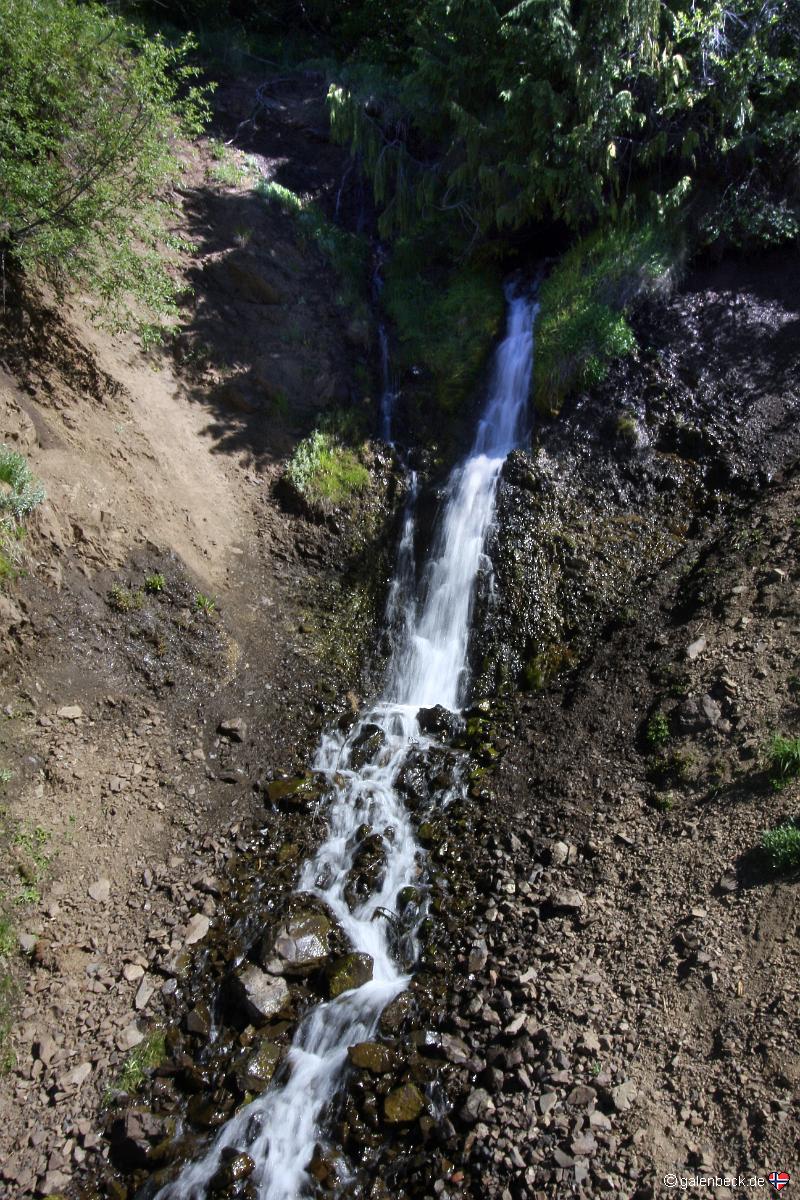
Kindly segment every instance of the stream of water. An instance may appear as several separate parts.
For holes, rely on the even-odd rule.
[[[418,709],[438,705],[456,711],[465,703],[468,684],[468,644],[475,588],[494,511],[496,486],[504,460],[525,435],[536,307],[529,297],[510,294],[506,334],[496,353],[490,390],[469,455],[451,473],[433,544],[418,583],[414,557],[416,477],[410,476],[410,491],[387,608],[387,622],[393,646],[381,697],[359,717],[347,735],[338,729],[324,735],[312,766],[330,779],[326,839],[302,869],[297,890],[321,897],[357,952],[369,955],[374,963],[372,980],[312,1009],[300,1024],[289,1054],[289,1075],[235,1115],[221,1130],[205,1157],[184,1167],[178,1178],[159,1193],[160,1200],[203,1200],[226,1147],[244,1151],[256,1162],[252,1182],[259,1200],[296,1200],[305,1194],[308,1164],[318,1139],[321,1120],[341,1084],[349,1046],[372,1038],[384,1007],[408,985],[409,977],[398,960],[395,924],[384,914],[398,914],[397,893],[417,881],[424,869],[412,822],[395,782],[411,752],[418,753],[433,744],[419,729]],[[352,910],[343,893],[358,843],[357,832],[364,824],[383,838],[386,867],[377,891]],[[401,959],[413,962],[417,934],[408,932]],[[367,733],[374,748],[365,764],[357,751]],[[383,432],[390,434],[390,412]]]

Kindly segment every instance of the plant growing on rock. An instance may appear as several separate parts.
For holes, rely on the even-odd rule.
[[[164,591],[166,584],[165,576],[161,573],[155,573],[146,577],[144,584],[145,591],[154,594],[162,593]]]

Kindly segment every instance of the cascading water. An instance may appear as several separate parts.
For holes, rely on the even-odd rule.
[[[337,730],[323,736],[313,767],[331,780],[327,838],[302,870],[297,890],[316,895],[326,903],[355,950],[374,960],[372,980],[314,1008],[301,1023],[288,1056],[288,1080],[274,1086],[228,1121],[204,1158],[185,1167],[176,1180],[159,1193],[160,1200],[201,1200],[205,1195],[227,1147],[246,1151],[256,1164],[251,1180],[260,1200],[296,1200],[304,1194],[308,1165],[318,1138],[320,1121],[337,1091],[347,1062],[347,1047],[372,1037],[384,1007],[408,985],[409,978],[399,961],[395,922],[385,914],[398,916],[397,893],[420,876],[423,867],[410,816],[395,784],[408,757],[434,744],[419,730],[418,709],[438,705],[455,710],[464,700],[467,683],[467,651],[474,592],[502,463],[524,434],[533,352],[533,323],[537,307],[529,298],[511,295],[506,336],[497,351],[491,389],[470,454],[450,475],[444,508],[418,596],[414,584],[414,517],[415,477],[410,477],[412,502],[407,508],[387,614],[394,642],[382,697],[358,720],[347,735]],[[357,830],[366,825],[383,840],[386,866],[377,892],[351,909],[344,892],[358,842]],[[400,948],[402,960],[414,961],[417,934],[411,930]],[[366,764],[357,752],[367,736],[373,749]]]

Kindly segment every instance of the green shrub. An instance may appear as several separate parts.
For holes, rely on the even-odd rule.
[[[40,482],[33,475],[24,457],[6,445],[0,444],[0,585],[17,577],[20,558],[20,543],[25,535],[22,522],[45,497],[45,492]]]
[[[776,871],[786,871],[800,867],[800,826],[794,822],[789,822],[763,833],[761,841],[761,846],[768,859],[771,868]]]
[[[44,500],[45,494],[43,487],[34,477],[26,460],[23,456],[6,445],[0,444],[0,521],[5,516],[18,522]]]
[[[334,433],[317,430],[299,443],[287,467],[287,477],[296,490],[312,503],[342,504],[370,487],[370,474],[353,448],[342,444]]]
[[[777,734],[772,738],[767,751],[767,763],[773,785],[779,790],[784,787],[800,774],[800,737],[790,738]]]
[[[651,223],[634,230],[624,227],[608,232],[599,232],[576,243],[558,262],[540,289],[540,309],[536,333],[536,357],[533,386],[536,409],[549,415],[557,412],[567,395],[577,387],[593,385],[602,381],[612,361],[634,351],[637,342],[624,314],[637,298],[667,285],[677,254],[665,228]]]
[[[112,328],[143,320],[153,337],[152,319],[175,314],[179,285],[171,276],[165,254],[186,245],[170,233],[172,207],[159,197],[183,173],[176,137],[198,133],[207,116],[207,89],[195,85],[197,69],[189,65],[190,38],[173,47],[159,37],[149,38],[100,4],[61,0],[1,0],[0,19],[0,250],[7,260],[26,272],[44,272],[57,286],[74,280],[97,298],[98,311]]]
[[[166,581],[165,576],[161,573],[155,573],[146,577],[144,584],[145,591],[153,594],[157,594],[163,592],[166,586]]]

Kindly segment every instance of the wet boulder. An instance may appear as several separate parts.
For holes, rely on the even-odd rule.
[[[269,975],[253,964],[248,964],[234,976],[232,986],[234,995],[246,1018],[256,1024],[261,1024],[281,1014],[289,1005],[290,995],[288,986],[282,977]]]
[[[322,913],[312,909],[298,911],[289,917],[278,933],[273,944],[271,957],[276,957],[286,975],[304,976],[319,968],[330,953],[331,921]]]
[[[398,774],[397,787],[411,803],[411,807],[415,807],[428,799],[431,788],[423,766],[415,763],[407,763]]]
[[[350,766],[355,770],[360,770],[369,763],[375,762],[386,743],[386,737],[384,731],[377,725],[367,722],[351,745],[350,760]]]
[[[259,1094],[264,1091],[274,1075],[283,1053],[282,1048],[274,1042],[266,1038],[257,1042],[255,1046],[248,1049],[234,1068],[234,1076],[237,1086],[242,1093]]]
[[[308,1167],[309,1172],[313,1178],[325,1191],[338,1193],[343,1184],[347,1181],[349,1172],[342,1156],[329,1147],[324,1147],[318,1143],[315,1147],[313,1155]]]
[[[383,837],[377,833],[368,832],[361,839],[353,859],[353,864],[347,878],[344,890],[344,896],[351,910],[367,899],[381,888],[385,874],[386,860],[386,847]]]
[[[374,961],[370,955],[362,953],[351,953],[336,959],[330,966],[327,973],[327,978],[329,995],[332,1000],[344,992],[361,986],[371,981],[373,974]]]
[[[393,1048],[381,1042],[370,1041],[356,1044],[348,1047],[348,1057],[352,1066],[360,1070],[364,1070],[376,1075],[388,1074],[395,1069],[397,1064],[397,1055]]]
[[[421,732],[438,736],[446,740],[454,738],[463,726],[463,722],[459,716],[441,705],[437,705],[429,708],[421,708],[416,715]]]
[[[425,1098],[415,1084],[408,1082],[390,1091],[384,1099],[384,1115],[388,1124],[409,1124],[418,1118],[425,1109]]]
[[[254,1160],[247,1154],[237,1150],[233,1147],[226,1147],[221,1151],[220,1164],[210,1181],[209,1190],[212,1195],[223,1194],[251,1176],[255,1168]]]
[[[266,784],[264,790],[269,803],[286,811],[302,812],[308,810],[314,804],[320,800],[322,793],[322,786],[308,773],[301,776],[276,779]]]
[[[401,1031],[413,1018],[415,1011],[415,1003],[412,994],[405,990],[397,996],[384,1008],[379,1021],[379,1027],[381,1032],[388,1035],[392,1035]]]

